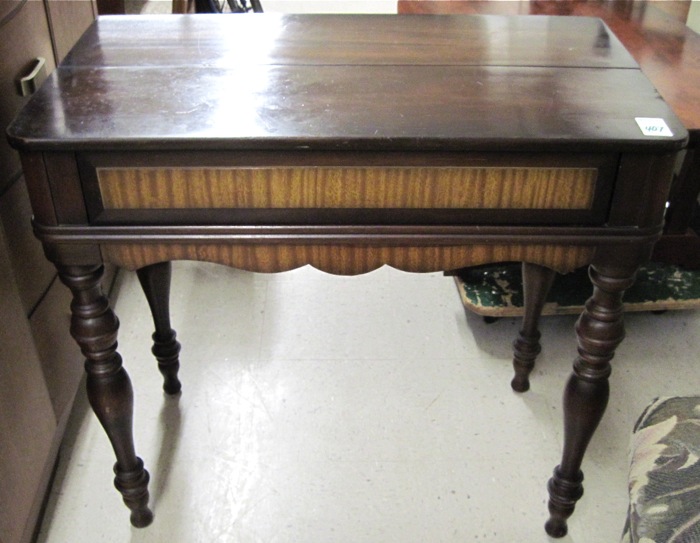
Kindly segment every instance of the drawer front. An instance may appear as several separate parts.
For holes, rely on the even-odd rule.
[[[18,153],[9,147],[4,134],[5,128],[28,100],[28,97],[21,97],[17,89],[17,80],[26,74],[33,60],[39,56],[46,59],[46,74],[50,73],[55,68],[49,28],[43,2],[27,2],[16,14],[0,28],[0,100],[0,126],[4,135],[0,139],[0,192],[21,169]],[[13,0],[6,2],[8,10],[18,7],[21,2]]]
[[[8,238],[7,243],[9,256],[16,273],[16,282],[26,315],[30,314],[48,288],[56,273],[54,266],[45,258],[41,244],[33,234],[31,222],[32,213],[26,186],[24,179],[20,177],[0,198],[0,222],[4,227]]]
[[[91,219],[99,223],[148,221],[240,224],[251,223],[381,223],[493,223],[598,222],[603,219],[611,184],[611,160],[559,166],[524,162],[519,164],[511,159],[512,164],[488,164],[436,165],[416,164],[322,165],[164,166],[98,164],[87,169],[87,192],[92,195]]]
[[[337,209],[348,208],[371,209],[460,209],[591,209],[596,188],[597,170],[593,168],[519,168],[399,167],[329,168],[310,167],[306,168],[240,168],[234,169],[114,168],[98,169],[97,174],[100,191],[105,209],[202,209],[213,208],[296,209]]]

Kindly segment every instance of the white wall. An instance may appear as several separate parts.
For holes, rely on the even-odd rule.
[[[693,30],[698,33],[700,33],[700,0],[693,0],[688,16],[687,25]]]

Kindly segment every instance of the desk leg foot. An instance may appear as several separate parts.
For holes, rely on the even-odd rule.
[[[151,524],[153,520],[153,513],[148,507],[149,494],[147,488],[150,479],[149,474],[144,468],[143,461],[137,457],[137,463],[134,470],[122,470],[118,462],[114,467],[115,476],[114,485],[122,495],[125,503],[131,511],[130,521],[133,526],[139,528],[145,527]]]
[[[171,275],[171,262],[163,262],[144,267],[138,270],[137,274],[151,311],[155,327],[155,331],[152,336],[153,342],[152,352],[158,362],[159,369],[164,379],[163,390],[168,394],[177,394],[181,389],[181,384],[178,378],[180,344],[176,339],[176,332],[171,328],[169,302]]]
[[[111,442],[117,461],[115,467],[115,486],[121,493],[125,503],[131,511],[131,521],[134,526],[141,527],[149,524],[154,516],[148,507],[149,492],[147,488],[149,477],[141,459],[136,456],[133,437],[133,389],[128,375],[122,365],[122,360],[117,350],[117,335],[119,322],[102,292],[100,283],[103,272],[103,266],[73,266],[58,268],[60,278],[73,293],[71,332],[86,358],[85,365],[87,376],[87,393],[91,406]]]
[[[586,303],[585,308],[576,325],[579,357],[574,361],[573,372],[566,386],[563,399],[564,411],[564,447],[561,464],[556,468],[548,485],[550,518],[544,527],[552,537],[562,537],[567,531],[566,521],[574,511],[576,503],[583,494],[583,475],[580,469],[585,451],[605,411],[609,395],[608,377],[611,371],[610,363],[616,348],[624,338],[622,295],[634,282],[634,272],[628,274],[622,269],[614,276],[602,274],[593,264],[588,271],[594,287],[592,296]]]
[[[564,537],[568,531],[567,520],[574,511],[576,502],[583,496],[583,474],[580,470],[574,479],[567,480],[560,471],[560,466],[556,467],[553,476],[548,483],[548,490],[550,497],[548,505],[550,516],[545,525],[546,533],[552,537],[557,538]]]
[[[535,364],[536,357],[542,349],[539,342],[541,335],[538,328],[541,313],[556,275],[555,271],[541,266],[523,262],[522,269],[524,300],[524,308],[525,312],[523,320],[522,328],[513,344],[514,352],[513,365],[515,374],[511,384],[512,389],[518,392],[524,392],[530,389],[529,376]]]

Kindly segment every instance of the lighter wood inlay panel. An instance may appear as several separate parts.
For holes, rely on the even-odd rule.
[[[586,246],[546,245],[489,245],[483,244],[452,246],[370,246],[340,245],[261,245],[214,243],[192,244],[103,244],[101,248],[104,259],[125,268],[134,270],[153,263],[177,260],[190,260],[214,262],[249,271],[268,273],[281,272],[308,265],[329,273],[341,275],[355,275],[369,272],[385,265],[409,272],[431,272],[456,269],[489,263],[516,261],[534,263],[549,267],[560,273],[567,273],[589,263],[593,256],[594,248]]]
[[[318,208],[335,209],[348,208],[407,209],[411,208],[444,209],[450,208],[493,209],[591,209],[597,175],[596,168],[546,168],[410,167],[289,167],[257,168],[102,168],[97,171],[104,209],[187,209],[232,208],[272,209],[291,208]]]

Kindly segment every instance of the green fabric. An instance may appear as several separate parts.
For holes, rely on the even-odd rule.
[[[659,399],[648,407],[636,425],[632,440],[629,485],[630,506],[625,532],[622,539],[622,543],[700,543],[700,396]]]
[[[464,296],[471,306],[483,308],[515,309],[514,314],[523,307],[523,299],[521,265],[510,263],[469,268],[459,272]],[[626,306],[637,305],[636,310],[642,310],[645,304],[663,301],[683,301],[700,299],[700,271],[688,270],[675,266],[651,262],[640,268],[634,285],[625,293],[624,300]],[[591,293],[591,285],[586,267],[572,273],[557,276],[547,300],[561,308],[571,307],[582,308]],[[652,310],[657,308],[648,307]]]

